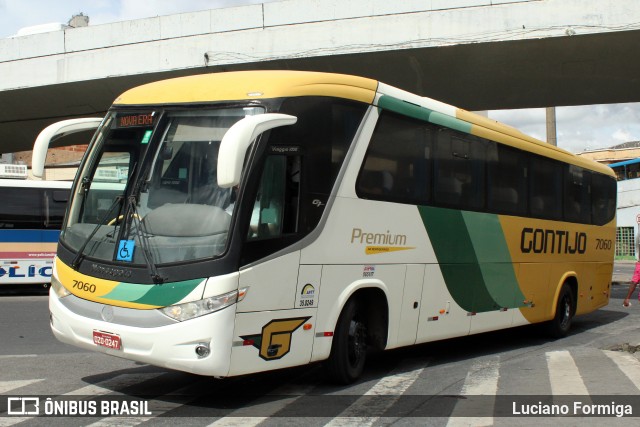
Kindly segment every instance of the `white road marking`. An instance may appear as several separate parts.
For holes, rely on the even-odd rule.
[[[31,380],[24,380],[4,381],[0,381],[0,394],[4,394],[18,388],[24,387],[31,384],[45,380],[43,379],[33,379]]]
[[[460,394],[471,396],[494,396],[497,394],[499,375],[499,360],[496,356],[495,358],[481,360],[474,363],[467,375]],[[476,426],[489,426],[493,425],[493,417],[471,417],[459,416],[476,413],[486,413],[488,408],[485,400],[460,400],[456,405],[447,423],[447,427]]]
[[[360,426],[371,426],[383,416],[418,378],[426,366],[421,367],[421,368],[406,372],[399,373],[385,377],[380,380],[361,397],[340,414],[325,425],[335,427],[359,425]],[[386,396],[387,399],[380,401],[371,398],[371,396]]]
[[[268,393],[264,398],[260,398],[244,407],[236,410],[232,412],[225,417],[221,418],[210,424],[206,427],[253,427],[259,424],[297,400],[301,397],[305,396],[313,389],[314,385],[298,385],[286,384]],[[241,414],[257,413],[261,416],[244,416]],[[292,396],[273,400],[272,397],[274,396]]]
[[[558,395],[589,395],[588,391],[584,383],[572,356],[568,351],[555,351],[546,353],[549,377],[551,385],[551,394],[555,396]]]
[[[630,354],[617,351],[609,351],[605,350],[604,354],[610,358],[619,368],[633,383],[640,391],[640,361]]]

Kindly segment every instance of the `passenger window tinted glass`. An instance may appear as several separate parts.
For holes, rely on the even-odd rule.
[[[617,190],[616,181],[611,177],[597,173],[592,174],[592,220],[595,225],[603,225],[612,220],[615,215]]]
[[[487,164],[488,166],[488,184],[487,189],[488,207],[490,211],[508,214],[523,215],[527,213],[528,200],[527,193],[527,159],[525,153],[506,146],[496,144],[492,144]]]
[[[0,205],[0,228],[5,229],[40,229],[43,227],[42,206],[43,198],[41,190],[25,188],[5,188],[3,191],[3,201]]]
[[[426,204],[431,196],[431,157],[434,131],[431,126],[426,123],[411,119],[391,113],[383,112],[372,137],[365,161],[356,184],[356,190],[359,197],[381,200],[385,200],[409,203]]]
[[[591,222],[591,207],[590,180],[591,174],[582,168],[571,165],[565,166],[565,189],[564,218],[566,221],[587,223]]]
[[[428,205],[449,208],[581,223],[605,224],[615,217],[616,181],[610,177],[582,168],[452,129],[382,110],[356,183],[356,194],[362,198],[393,202]]]
[[[487,142],[470,135],[465,135],[446,129],[440,129],[437,134],[434,156],[435,185],[434,190],[434,200],[437,205],[456,207],[463,209],[477,210],[484,207],[485,181],[485,170]]]
[[[533,217],[558,220],[562,218],[562,184],[563,180],[561,164],[538,156],[532,156],[530,164],[530,211]]]
[[[45,207],[44,214],[45,212],[44,226],[48,229],[60,229],[63,221],[67,203],[69,196],[69,190],[45,190]]]

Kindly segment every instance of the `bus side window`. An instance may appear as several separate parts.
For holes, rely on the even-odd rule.
[[[592,173],[592,203],[591,207],[592,211],[592,223],[596,225],[604,225],[614,218],[616,209],[616,199],[617,189],[616,182],[612,177],[597,173]]]
[[[537,156],[532,156],[530,166],[531,171],[529,180],[530,190],[530,212],[533,217],[554,220],[560,220],[562,217],[562,165],[557,162]]]
[[[587,171],[582,168],[571,165],[567,165],[565,169],[564,216],[565,221],[584,223],[591,223],[591,197],[590,188],[591,184],[590,179],[591,175]]]
[[[266,159],[257,195],[254,204],[247,236],[248,240],[258,240],[277,237],[288,234],[292,234],[298,232],[298,214],[300,181],[299,183],[301,160],[300,156],[270,155]]]
[[[59,229],[61,228],[70,191],[68,190],[46,190],[44,193],[44,227],[48,229]]]
[[[391,112],[383,111],[371,139],[363,165],[356,182],[356,192],[359,198],[405,203],[427,204],[431,197],[431,162],[434,130],[432,125],[426,122],[399,115]]]
[[[488,171],[488,181],[487,185],[488,209],[491,212],[496,212],[519,215],[526,215],[528,208],[527,185],[527,156],[522,152],[507,146],[491,143],[490,150],[490,155],[487,163]]]
[[[0,228],[7,229],[41,229],[43,225],[42,208],[42,199],[41,190],[37,189],[23,188],[5,188],[3,191],[3,202],[0,206]]]
[[[434,161],[434,193],[436,205],[455,207],[453,208],[476,210],[484,208],[486,152],[487,148],[487,141],[472,136],[460,133],[447,129],[441,129],[437,135]]]

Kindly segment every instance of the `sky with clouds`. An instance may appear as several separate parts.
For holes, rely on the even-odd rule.
[[[5,37],[15,34],[20,28],[54,22],[67,23],[73,14],[81,13],[90,17],[90,24],[94,25],[134,19],[211,9],[266,2],[265,0],[0,0],[0,37]]]
[[[640,141],[640,103],[592,105],[581,106],[563,107],[556,107],[556,126],[558,146],[573,152],[579,152],[609,147],[631,141]],[[513,126],[525,133],[542,140],[546,140],[546,111],[542,108],[533,109],[489,111],[489,117]]]
[[[20,28],[54,22],[67,23],[73,14],[82,13],[90,17],[90,25],[194,11],[266,2],[275,0],[70,0],[0,0],[0,38],[15,35]],[[608,147],[630,141],[640,141],[640,103],[630,103],[557,108],[557,137],[559,146],[570,151],[578,152]],[[546,117],[544,109],[489,111],[489,117],[515,127],[526,133],[542,140],[546,139]]]

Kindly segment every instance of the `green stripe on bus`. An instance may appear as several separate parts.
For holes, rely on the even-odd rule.
[[[378,102],[378,107],[403,115],[420,120],[447,127],[465,133],[471,134],[472,125],[466,122],[451,116],[438,112],[390,96],[382,95]]]
[[[431,207],[419,206],[418,209],[432,244],[446,285],[455,302],[466,311],[479,313],[521,306],[518,302],[525,299],[520,290],[500,223],[497,215]]]
[[[199,284],[203,282],[203,279],[195,279],[186,281],[167,283],[160,285],[148,285],[152,286],[151,290],[141,298],[134,301],[135,303],[162,306],[168,306],[179,302],[196,288]]]
[[[106,295],[102,297],[118,301],[122,301],[131,302],[143,297],[150,289],[150,285],[144,285],[140,284],[128,283],[121,282]]]
[[[396,113],[424,121],[428,121],[432,110],[418,106],[390,96],[386,96],[382,95],[378,102],[379,107]]]
[[[464,133],[471,134],[472,125],[459,119],[434,111],[429,117],[429,121],[432,123],[450,128]]]
[[[438,208],[419,206],[419,211],[433,246],[446,286],[457,304],[468,312],[480,312],[493,311],[500,308],[492,298],[485,285],[474,247],[461,211]]]
[[[138,284],[126,283],[120,283],[109,293],[103,296],[103,298],[119,301],[134,302],[140,304],[159,306],[168,306],[177,303],[194,290],[204,279],[194,279],[185,281],[168,283],[161,285]]]
[[[470,212],[462,212],[463,216],[476,253],[485,284],[494,301],[502,307],[512,308],[521,306],[525,298],[521,291],[517,281],[511,257],[498,215]]]

